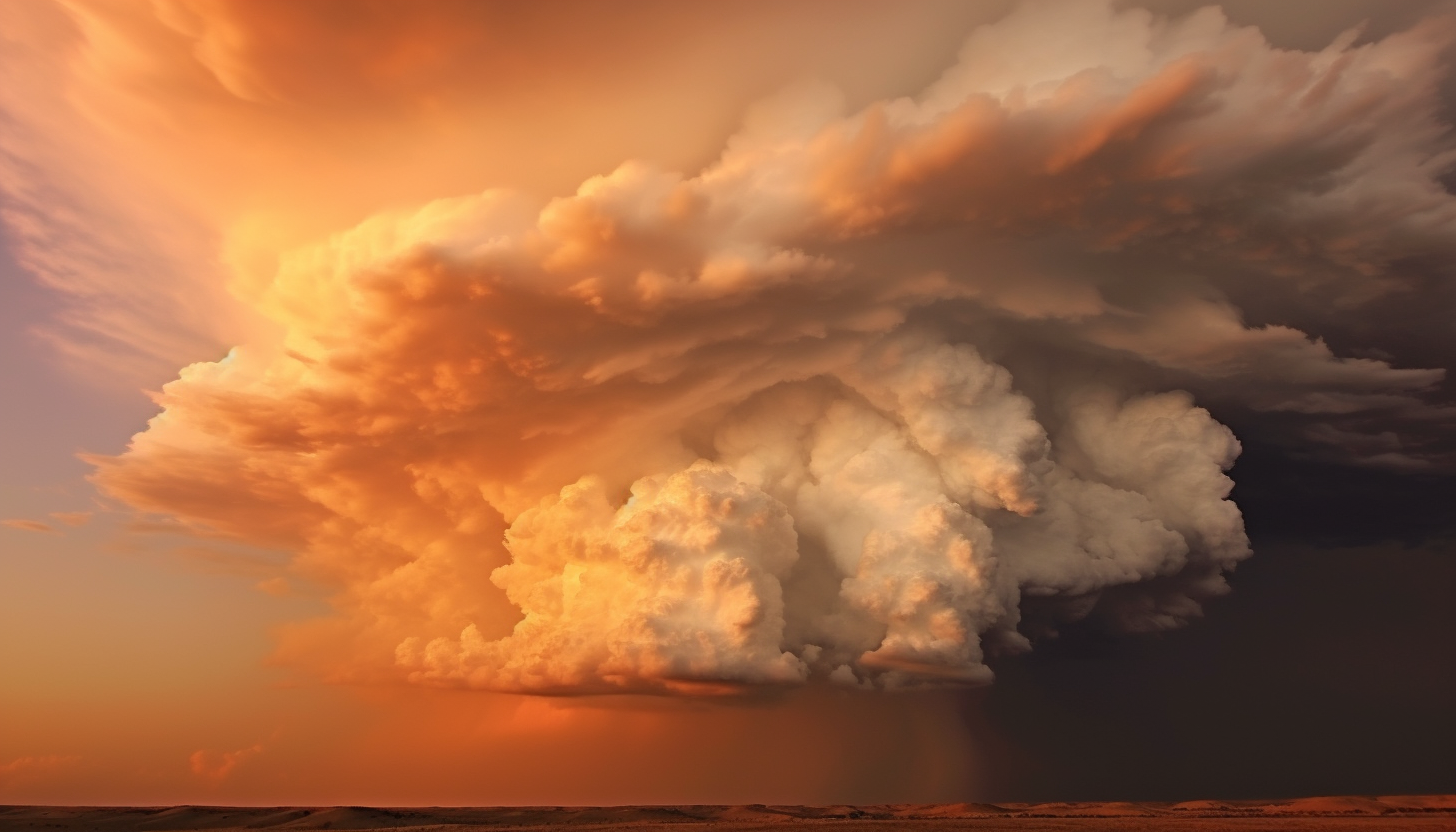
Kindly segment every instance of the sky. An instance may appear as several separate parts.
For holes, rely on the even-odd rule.
[[[1456,218],[1456,7],[1434,0],[1199,4],[1094,0],[592,4],[21,0],[0,10],[0,378],[0,802],[87,804],[464,804],[793,803],[1244,797],[1456,791],[1445,750],[1456,742],[1453,502]]]

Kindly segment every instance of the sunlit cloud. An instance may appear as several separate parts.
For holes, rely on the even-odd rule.
[[[26,756],[13,759],[0,765],[0,789],[17,786],[27,785],[46,780],[77,766],[83,759],[77,755],[50,754],[38,756]]]
[[[993,664],[1085,619],[1133,633],[1179,627],[1200,616],[1250,550],[1228,475],[1242,444],[1214,413],[1293,453],[1394,470],[1449,470],[1454,458],[1441,442],[1443,369],[1418,352],[1379,352],[1383,326],[1351,333],[1338,319],[1409,308],[1453,253],[1456,201],[1440,180],[1456,160],[1436,98],[1452,24],[1435,18],[1375,42],[1350,31],[1319,51],[1282,50],[1212,7],[1171,19],[1097,0],[1025,3],[970,33],[956,59],[915,94],[854,100],[830,83],[795,83],[745,109],[740,128],[696,164],[620,154],[562,191],[525,182],[462,195],[445,176],[464,154],[405,160],[386,172],[319,136],[314,107],[369,142],[437,141],[443,114],[468,112],[472,86],[445,79],[495,68],[498,20],[467,5],[368,14],[346,38],[300,7],[180,2],[133,8],[79,2],[39,24],[67,54],[2,103],[32,131],[8,156],[11,215],[29,269],[76,300],[68,345],[91,333],[181,372],[154,396],[161,411],[118,457],[90,456],[103,491],[167,525],[291,553],[289,575],[331,588],[335,615],[284,629],[278,655],[336,680],[388,680],[528,693],[738,694],[817,684],[880,689],[991,682]],[[114,146],[143,154],[92,189],[79,150],[63,165],[46,155],[49,118],[106,125]],[[188,558],[283,596],[291,585],[272,564],[197,548]],[[188,153],[170,165],[183,113],[210,113]],[[194,755],[194,770],[231,772],[232,757]],[[383,182],[415,171],[434,193]],[[60,110],[39,91],[74,85]]]
[[[56,529],[45,523],[37,520],[18,518],[0,520],[0,526],[18,530],[45,533],[56,533]]]
[[[263,752],[263,745],[259,743],[248,747],[231,751],[219,752],[203,749],[193,752],[188,759],[189,768],[194,775],[202,779],[217,783],[226,779],[241,765],[249,759]]]
[[[86,525],[92,518],[94,512],[86,511],[75,511],[71,512],[51,512],[49,516],[66,525],[72,527],[78,527]]]

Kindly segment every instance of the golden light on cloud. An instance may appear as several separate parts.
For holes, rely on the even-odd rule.
[[[1353,48],[1347,38],[1318,53],[1281,52],[1209,9],[1174,22],[1088,2],[1029,5],[971,35],[957,63],[920,97],[878,101],[848,115],[833,88],[799,86],[755,108],[718,160],[691,177],[632,160],[555,200],[496,190],[383,213],[318,245],[279,253],[277,269],[247,299],[269,326],[220,362],[191,365],[157,399],[165,410],[120,458],[97,459],[99,484],[128,503],[257,543],[297,550],[302,573],[335,587],[351,644],[318,645],[341,672],[516,691],[711,690],[823,680],[856,686],[990,680],[984,652],[1029,649],[1028,633],[1079,617],[1109,588],[1100,612],[1135,630],[1179,626],[1249,551],[1225,475],[1239,445],[1183,393],[1144,390],[1114,374],[999,367],[977,344],[986,329],[1024,355],[1052,350],[1018,331],[1025,318],[1068,339],[1083,357],[1105,343],[1131,359],[1207,377],[1275,378],[1288,399],[1319,387],[1343,395],[1423,389],[1440,373],[1339,358],[1293,329],[1247,329],[1188,278],[1131,296],[1142,275],[1102,278],[1078,269],[1075,252],[1137,251],[1184,270],[1177,247],[1340,287],[1387,257],[1359,195],[1371,188],[1423,187],[1421,86],[1401,79],[1424,70],[1441,42],[1432,28]],[[260,73],[290,71],[224,51],[247,38],[198,23],[195,56],[230,93],[256,106],[292,98]],[[1262,158],[1332,142],[1340,149],[1289,183],[1258,176]],[[1061,275],[1030,280],[1049,234],[1070,248]],[[1023,621],[1020,598],[1063,599],[1047,621]],[[1065,311],[1059,283],[1102,300]],[[396,77],[368,62],[352,70],[365,85]],[[919,246],[921,263],[887,263],[894,249]],[[1302,183],[1333,177],[1342,184],[1313,196]],[[1227,323],[1190,329],[1183,310]],[[1390,219],[1421,235],[1421,213]],[[1321,228],[1319,247],[1300,244],[1311,223]]]
[[[677,4],[545,7],[466,3],[72,2],[28,6],[5,24],[17,84],[0,96],[12,133],[0,162],[17,259],[72,303],[49,337],[83,364],[159,385],[156,415],[121,454],[87,456],[106,497],[184,530],[288,554],[286,563],[226,567],[271,600],[327,595],[330,613],[279,628],[274,661],[330,681],[546,695],[645,694],[720,702],[990,684],[996,664],[1086,620],[1126,633],[1178,629],[1197,617],[1251,550],[1227,473],[1242,449],[1223,414],[1278,421],[1268,439],[1375,469],[1426,470],[1451,461],[1383,424],[1429,425],[1445,372],[1322,338],[1330,314],[1415,293],[1418,266],[1451,255],[1456,202],[1439,178],[1456,161],[1436,99],[1453,25],[1439,16],[1377,40],[1350,31],[1315,52],[1281,48],[1212,7],[1169,18],[1109,0],[984,4],[934,68],[911,48],[950,6],[927,1],[898,16],[862,3],[846,6],[842,43],[867,43],[885,25],[878,82],[855,72],[850,46],[794,46],[829,7],[747,4],[739,17]],[[201,782],[230,783],[276,751],[242,737],[192,752],[186,769]],[[595,732],[602,712],[525,700],[489,730]],[[723,56],[756,42],[765,75]],[[92,514],[61,511],[53,519],[78,530]],[[14,530],[54,531],[42,521],[13,519]]]

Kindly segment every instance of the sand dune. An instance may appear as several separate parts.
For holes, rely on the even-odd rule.
[[[852,806],[692,806],[421,808],[346,807],[52,807],[22,806],[0,807],[0,830],[140,832],[265,829],[405,830],[494,830],[568,826],[578,829],[648,829],[666,826],[710,827],[726,830],[754,830],[789,826],[865,830],[1091,830],[1233,829],[1245,832],[1305,830],[1431,830],[1456,828],[1456,795],[1312,797],[1280,801],[1236,801],[1198,800],[1175,803],[1098,802],[907,804]]]

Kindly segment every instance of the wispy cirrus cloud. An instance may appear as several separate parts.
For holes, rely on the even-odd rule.
[[[0,520],[0,526],[18,530],[45,533],[56,533],[56,529],[46,523],[36,520],[20,518],[13,518],[9,519]]]

